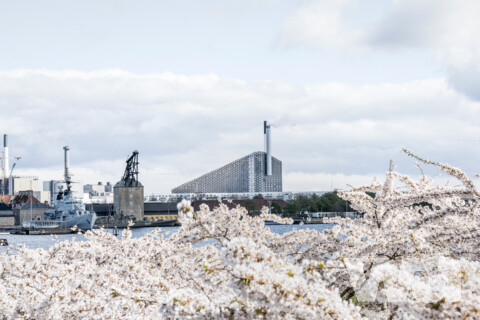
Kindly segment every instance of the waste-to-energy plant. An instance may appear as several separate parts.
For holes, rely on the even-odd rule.
[[[197,178],[172,189],[172,193],[238,193],[247,192],[251,193],[260,192],[282,192],[282,162],[274,157],[272,157],[271,150],[271,129],[265,120],[264,123],[265,152],[254,152]]]

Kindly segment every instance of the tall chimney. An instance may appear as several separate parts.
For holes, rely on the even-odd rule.
[[[266,167],[266,175],[268,176],[272,175],[272,165],[271,146],[270,129],[270,125],[267,124],[267,121],[264,121],[264,133],[265,139]]]
[[[9,168],[9,161],[8,142],[8,135],[6,134],[4,134],[4,177],[8,180],[10,171]],[[2,186],[8,195],[9,193],[10,185],[10,181],[8,181],[8,189],[6,191],[5,189],[5,185]]]
[[[6,134],[4,134],[4,154],[5,174],[8,178],[9,172],[9,162],[8,145],[8,135]]]
[[[65,180],[68,185],[71,181],[71,177],[69,173],[69,148],[68,146],[64,146],[64,150],[65,166]]]

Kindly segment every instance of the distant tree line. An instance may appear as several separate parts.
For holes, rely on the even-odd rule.
[[[254,196],[253,199],[231,200],[234,202],[230,204],[226,203],[227,205],[232,208],[239,205],[245,208],[251,216],[255,216],[260,215],[262,208],[265,206],[270,207],[271,213],[281,215],[287,217],[291,217],[298,216],[306,212],[345,212],[356,211],[350,207],[350,203],[340,198],[337,194],[337,192],[329,192],[319,196],[315,194],[311,196],[299,196],[294,200],[287,201],[274,199],[272,200],[266,199],[260,194]],[[210,200],[196,200],[194,203],[198,210],[199,203],[208,203],[218,205],[218,201]],[[366,193],[373,197],[376,196],[372,193]]]
[[[315,194],[311,196],[300,196],[293,200],[288,201],[287,205],[283,209],[283,214],[286,216],[293,216],[298,215],[306,211],[311,212],[339,212],[354,211],[350,206],[349,202],[342,199],[337,195],[337,192],[329,192],[319,196]],[[273,214],[273,207],[272,212]]]

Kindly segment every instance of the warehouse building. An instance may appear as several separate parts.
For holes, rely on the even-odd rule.
[[[0,202],[0,226],[10,226],[15,224],[15,216],[13,212],[10,207],[2,202]]]

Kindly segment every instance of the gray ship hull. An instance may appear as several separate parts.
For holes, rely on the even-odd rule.
[[[93,213],[80,216],[75,216],[69,219],[63,221],[55,220],[38,220],[24,221],[23,226],[26,229],[42,229],[65,228],[72,228],[76,225],[77,229],[86,230],[90,230],[92,229],[96,219],[96,213]]]
[[[169,220],[149,221],[135,221],[130,227],[131,228],[155,227],[171,227],[177,225],[177,219],[173,220]],[[124,219],[115,220],[107,222],[107,221],[102,219],[97,221],[93,228],[106,228],[108,225],[108,228],[125,228],[129,227],[129,225],[130,220]]]

